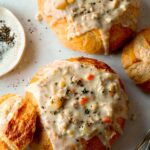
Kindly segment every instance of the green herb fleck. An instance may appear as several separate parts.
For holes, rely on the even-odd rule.
[[[90,93],[89,92],[85,87],[82,91],[83,95],[84,94]]]
[[[89,109],[85,109],[85,114],[89,114],[90,113]]]

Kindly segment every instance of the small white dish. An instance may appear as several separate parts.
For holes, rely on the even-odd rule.
[[[5,54],[1,56],[3,57],[0,61],[0,77],[6,74],[16,67],[17,65],[20,61],[23,55],[23,53],[25,49],[26,42],[24,29],[23,28],[21,24],[14,14],[7,9],[3,7],[0,7],[0,21],[5,21],[5,25],[8,26],[11,30],[11,32],[15,34],[15,43],[13,47],[6,52],[5,53]],[[0,48],[2,48],[1,46],[0,44]]]

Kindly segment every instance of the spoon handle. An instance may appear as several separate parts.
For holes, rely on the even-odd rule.
[[[148,144],[146,148],[146,150],[150,150],[150,141],[149,139]]]
[[[150,130],[149,130],[142,141],[141,140],[140,144],[138,144],[136,148],[135,149],[135,150],[139,150],[144,146],[147,141],[149,141],[148,145],[146,150],[150,150]]]

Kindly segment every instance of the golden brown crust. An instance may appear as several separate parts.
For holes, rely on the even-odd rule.
[[[15,116],[10,120],[6,129],[5,134],[8,138],[11,141],[15,143],[18,148],[19,149],[23,149],[32,139],[35,131],[36,115],[34,107],[28,103],[25,103],[19,108]]]
[[[38,0],[38,5],[40,14],[41,14],[46,22],[51,26],[52,30],[54,30],[57,35],[62,43],[67,47],[71,49],[88,53],[98,53],[102,54],[105,52],[102,40],[102,38],[98,29],[95,29],[85,33],[86,34],[81,35],[70,40],[67,39],[67,27],[68,25],[66,19],[59,19],[55,24],[51,25],[50,24],[52,17],[46,16],[45,16],[43,12],[44,8],[44,0]],[[110,32],[110,42],[109,40],[110,48],[110,53],[115,51],[125,44],[127,41],[127,40],[131,38],[134,33],[134,31],[136,27],[136,22],[134,26],[128,27],[124,27],[119,23],[120,24],[117,23],[112,26],[109,32]],[[139,8],[137,8],[132,6],[128,8],[127,12],[121,16],[120,17],[120,18],[124,18],[127,14],[128,11],[128,14],[132,13],[133,15],[128,15],[129,20],[133,20],[134,19],[138,17],[139,12]]]
[[[86,64],[94,65],[96,68],[102,70],[100,69],[105,69],[103,70],[114,73],[114,71],[107,65],[101,61],[99,61],[95,59],[82,57],[77,57],[79,58],[72,58],[68,59],[69,61],[74,62],[78,62]]]
[[[3,150],[10,150],[6,143],[0,139],[0,149]]]
[[[150,28],[146,29],[145,29],[138,33],[134,40],[127,46],[124,49],[122,55],[122,64],[126,72],[133,81],[138,85],[145,91],[150,92],[150,35]]]
[[[44,129],[43,125],[40,122],[39,117],[37,120],[37,130],[33,140],[31,144],[30,143],[30,148],[33,150],[53,150],[52,146],[47,134]],[[79,62],[83,64],[87,64],[95,66],[97,69],[102,70],[106,70],[104,71],[115,73],[109,66],[102,62],[91,58],[79,57],[77,58],[73,58],[67,59],[68,61],[75,62]],[[36,82],[40,79],[43,74],[42,72],[43,68],[41,68],[37,74],[33,77],[30,83],[32,83]],[[27,92],[26,95],[26,99],[32,100],[35,105],[37,105],[35,99],[31,93]],[[90,144],[92,148],[93,145],[91,144],[97,142],[92,140],[91,141],[87,141],[83,140],[83,144],[84,144],[86,148],[88,144]],[[124,90],[124,87],[120,79],[120,84]],[[100,141],[97,143],[101,143]],[[103,148],[102,150],[104,150]],[[125,123],[125,120],[124,121]],[[119,138],[119,135],[118,136]],[[89,143],[90,142],[92,143]],[[102,147],[102,144],[101,145]]]
[[[16,150],[21,150],[25,148],[31,142],[35,131],[36,123],[36,119],[37,113],[35,108],[33,104],[29,101],[27,101],[24,99],[19,106],[13,116],[6,124],[4,130],[0,131],[5,137],[0,137],[1,138],[3,138],[5,142],[4,142],[3,146],[7,147],[8,150],[11,149],[9,150],[13,149],[9,147],[10,145]],[[5,101],[8,101],[9,104],[9,98],[13,98],[14,97],[14,101],[17,101],[17,98],[15,98],[16,95],[12,94],[6,94],[8,95],[1,96],[0,99],[0,104]],[[0,144],[0,148],[1,150],[1,146]],[[8,147],[7,145],[8,143]]]

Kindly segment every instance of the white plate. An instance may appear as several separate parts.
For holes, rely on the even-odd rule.
[[[10,28],[12,33],[10,34],[15,34],[15,43],[13,47],[9,50],[6,52],[5,56],[4,54],[2,60],[0,60],[0,77],[11,71],[13,69],[14,69],[21,59],[22,56],[25,49],[25,34],[22,26],[16,17],[7,9],[3,7],[0,7],[0,20],[4,21],[7,27],[8,26]]]
[[[20,19],[25,29],[27,36],[27,49],[23,58],[20,65],[15,69],[15,71],[7,75],[0,79],[0,94],[4,94],[10,92],[18,93],[24,95],[24,89],[27,85],[28,81],[39,67],[57,59],[64,59],[69,57],[84,56],[95,58],[103,61],[110,65],[121,77],[125,84],[127,92],[129,96],[130,102],[130,114],[134,113],[137,115],[137,119],[134,121],[128,121],[123,135],[116,143],[113,148],[113,150],[133,150],[145,133],[150,127],[150,95],[144,93],[133,84],[133,83],[127,76],[122,68],[120,60],[120,54],[108,56],[93,55],[89,55],[82,53],[72,51],[67,49],[62,46],[56,37],[53,32],[48,29],[47,30],[45,25],[39,23],[35,20],[35,16],[37,11],[36,0],[0,0],[0,4],[2,4],[7,7],[14,12],[16,16]],[[142,5],[140,21],[139,26],[140,29],[146,26],[150,26],[150,16],[149,18],[150,10],[150,0],[142,0]],[[31,35],[29,31],[28,33],[30,27],[35,30]],[[31,18],[31,22],[26,21]]]

